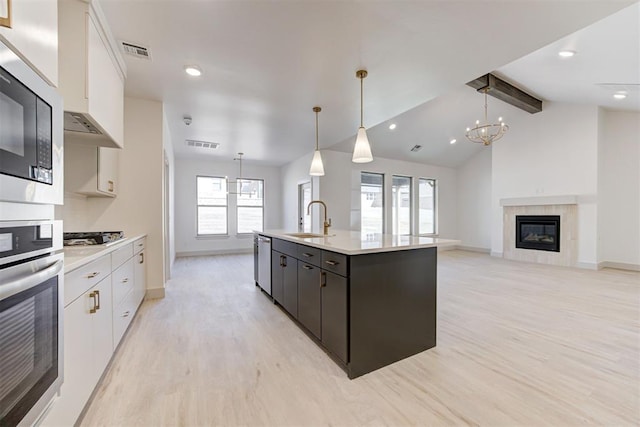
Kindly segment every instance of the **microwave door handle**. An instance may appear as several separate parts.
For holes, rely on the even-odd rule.
[[[8,297],[33,287],[57,275],[62,270],[63,264],[63,260],[59,260],[54,263],[36,272],[29,272],[22,275],[22,276],[0,286],[0,301]]]

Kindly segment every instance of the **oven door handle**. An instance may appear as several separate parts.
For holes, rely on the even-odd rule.
[[[0,286],[0,300],[16,294],[40,284],[57,275],[62,270],[63,264],[63,260],[59,260],[35,272],[29,272],[22,275],[22,276]]]

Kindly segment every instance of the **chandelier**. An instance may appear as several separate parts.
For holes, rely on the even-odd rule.
[[[235,181],[231,180],[227,180],[227,194],[232,195],[236,195],[243,196],[242,187],[243,180],[242,177],[242,156],[245,154],[242,152],[238,152],[238,157],[232,159],[235,161],[239,161],[239,175]],[[235,187],[235,192],[234,190]]]
[[[498,123],[490,124],[488,120],[488,115],[487,100],[489,89],[488,87],[483,89],[485,99],[484,108],[484,122],[482,123],[478,119],[473,128],[467,128],[465,136],[472,142],[477,143],[481,143],[486,146],[500,139],[510,127],[502,121],[502,117],[498,117]]]

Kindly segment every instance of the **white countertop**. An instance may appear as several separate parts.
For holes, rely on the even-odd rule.
[[[145,234],[127,238],[125,238],[108,244],[100,245],[78,246],[66,246],[63,248],[64,258],[64,265],[65,273],[72,271],[120,248],[136,240],[146,236]]]
[[[382,234],[362,234],[361,232],[344,230],[333,230],[329,229],[329,236],[303,238],[286,235],[291,231],[283,230],[268,230],[256,233],[266,236],[303,244],[309,246],[349,255],[407,250],[443,246],[452,246],[460,243],[460,241],[433,237],[428,237]]]

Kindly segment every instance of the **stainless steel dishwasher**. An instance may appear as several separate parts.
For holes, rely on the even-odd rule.
[[[271,295],[271,239],[260,234],[258,237],[258,285],[269,295]]]

